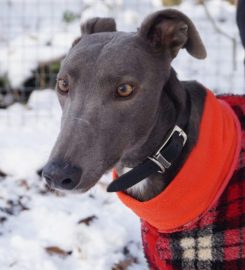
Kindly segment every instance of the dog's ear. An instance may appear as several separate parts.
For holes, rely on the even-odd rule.
[[[85,22],[81,25],[81,30],[82,34],[91,34],[101,32],[112,32],[116,31],[116,24],[114,19],[112,18],[102,18],[97,17],[90,19]]]
[[[72,48],[80,41],[81,37],[77,37],[72,43]]]
[[[114,19],[112,18],[102,18],[96,17],[88,20],[81,24],[81,34],[90,34],[102,32],[115,32],[116,30],[116,24]],[[72,48],[80,41],[81,37],[79,37],[75,39],[72,44]]]
[[[143,22],[141,26],[138,31],[138,34],[142,36],[149,41],[155,48],[160,49],[168,49],[172,58],[176,57],[176,56],[181,48],[185,48],[193,57],[200,59],[204,59],[207,55],[206,50],[201,39],[197,30],[191,20],[187,16],[180,12],[176,10],[172,9],[168,9],[156,12],[148,16]]]

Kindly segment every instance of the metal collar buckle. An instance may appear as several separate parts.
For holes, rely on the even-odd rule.
[[[162,156],[161,152],[162,150],[170,140],[176,131],[183,139],[183,147],[186,143],[187,139],[187,135],[179,126],[175,125],[175,126],[170,134],[163,144],[159,149],[153,156],[149,157],[148,158],[154,162],[154,163],[158,165],[161,170],[158,172],[163,173],[164,173],[166,169],[167,169],[172,165],[166,158]]]

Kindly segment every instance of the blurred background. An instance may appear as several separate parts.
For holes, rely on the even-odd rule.
[[[194,21],[207,48],[208,58],[202,61],[194,59],[183,50],[173,64],[181,80],[197,80],[218,94],[226,93],[245,94],[243,61],[244,55],[236,24],[236,1],[231,0],[27,0],[0,0],[0,186],[0,269],[29,270],[76,270],[80,269],[87,270],[148,270],[141,248],[140,227],[138,219],[118,201],[115,195],[105,193],[106,186],[111,179],[111,175],[105,175],[96,187],[84,195],[75,195],[49,192],[40,176],[40,170],[46,161],[59,130],[60,112],[54,89],[56,77],[62,59],[75,39],[80,36],[80,23],[93,16],[114,17],[117,23],[117,29],[123,31],[135,31],[145,16],[154,11],[162,8],[171,7],[181,10]]]

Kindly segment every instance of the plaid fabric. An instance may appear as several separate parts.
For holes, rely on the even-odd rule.
[[[145,254],[151,270],[192,270],[196,269],[201,270],[241,270],[245,269],[245,97],[233,96],[220,96],[219,98],[224,100],[229,103],[237,115],[242,125],[242,148],[240,154],[240,160],[234,173],[228,185],[216,204],[202,217],[194,224],[185,227],[173,233],[162,233],[147,223],[142,220],[142,237]]]

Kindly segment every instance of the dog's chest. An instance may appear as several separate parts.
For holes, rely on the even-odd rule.
[[[145,253],[151,269],[158,270],[162,269],[171,270],[192,270],[197,269],[202,270],[227,269],[234,270],[245,269],[245,98],[241,99],[237,103],[235,97],[224,97],[224,99],[230,103],[237,115],[241,123],[242,129],[242,148],[240,154],[240,159],[236,169],[229,183],[224,192],[214,207],[213,207],[193,224],[180,229],[178,232],[168,233],[161,233],[147,223],[142,220],[142,236]]]

